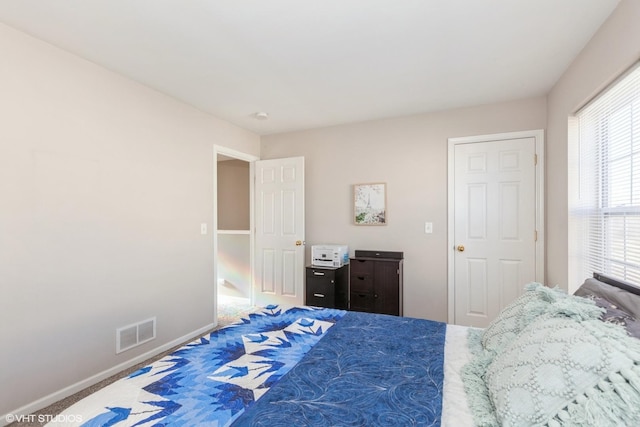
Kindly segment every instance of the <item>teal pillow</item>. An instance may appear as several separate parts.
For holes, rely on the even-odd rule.
[[[538,320],[556,317],[571,319],[578,321],[590,319],[596,319],[602,314],[602,309],[596,306],[593,301],[584,298],[567,295],[563,290],[556,288],[550,288],[538,283],[531,283],[525,287],[525,293],[504,309],[494,321],[482,332],[478,333],[474,328],[469,331],[469,348],[473,356],[472,360],[464,366],[461,373],[463,380],[469,406],[474,416],[475,423],[479,426],[495,426],[499,425],[485,381],[487,370],[497,356],[519,338],[530,325]]]
[[[520,332],[536,318],[549,310],[551,303],[561,298],[565,298],[568,295],[561,290],[548,288],[541,284],[535,282],[526,286],[523,294],[510,304],[504,308],[483,332],[481,341],[484,349],[491,351],[496,352],[513,341]]]
[[[564,290],[557,288],[550,288],[535,282],[525,286],[525,292],[512,303],[505,307],[483,332],[481,341],[483,348],[489,351],[497,352],[514,340],[523,329],[540,316],[546,314],[554,316],[558,315],[583,319],[597,318],[604,310],[596,306],[595,302],[588,299],[567,294]]]
[[[596,319],[584,320],[561,316],[542,316],[523,330],[518,337],[489,363],[485,376],[485,381],[489,397],[495,412],[495,419],[502,426],[530,426],[537,425],[560,426],[640,426],[640,340],[628,336],[620,326],[607,324]],[[483,414],[486,419],[491,419],[491,415]],[[485,408],[489,413],[493,408]]]

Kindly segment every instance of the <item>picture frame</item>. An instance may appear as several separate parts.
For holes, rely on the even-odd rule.
[[[386,194],[386,183],[363,183],[353,185],[353,200],[354,202],[353,217],[354,225],[373,226],[387,225]]]

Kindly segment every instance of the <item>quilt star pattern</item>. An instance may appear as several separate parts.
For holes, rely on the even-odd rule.
[[[269,306],[237,323],[212,332],[187,344],[176,351],[83,399],[62,413],[73,414],[81,426],[193,426],[197,425],[228,426],[304,357],[309,351],[346,312],[342,310],[299,307],[284,310],[276,306]]]

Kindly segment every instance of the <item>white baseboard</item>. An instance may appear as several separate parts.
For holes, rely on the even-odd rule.
[[[217,323],[212,323],[197,330],[176,339],[127,361],[78,382],[12,411],[6,414],[0,415],[0,426],[5,426],[16,420],[16,416],[18,417],[31,414],[50,405],[87,388],[124,370],[153,357],[174,347],[194,339],[217,326]]]

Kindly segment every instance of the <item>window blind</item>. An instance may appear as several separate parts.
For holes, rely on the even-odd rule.
[[[582,248],[577,248],[578,266],[583,277],[590,277],[593,272],[601,272],[620,279],[640,284],[640,67],[636,66],[599,96],[576,114],[578,142],[578,193],[574,206],[570,206],[571,229],[580,235],[570,237],[581,243]]]

